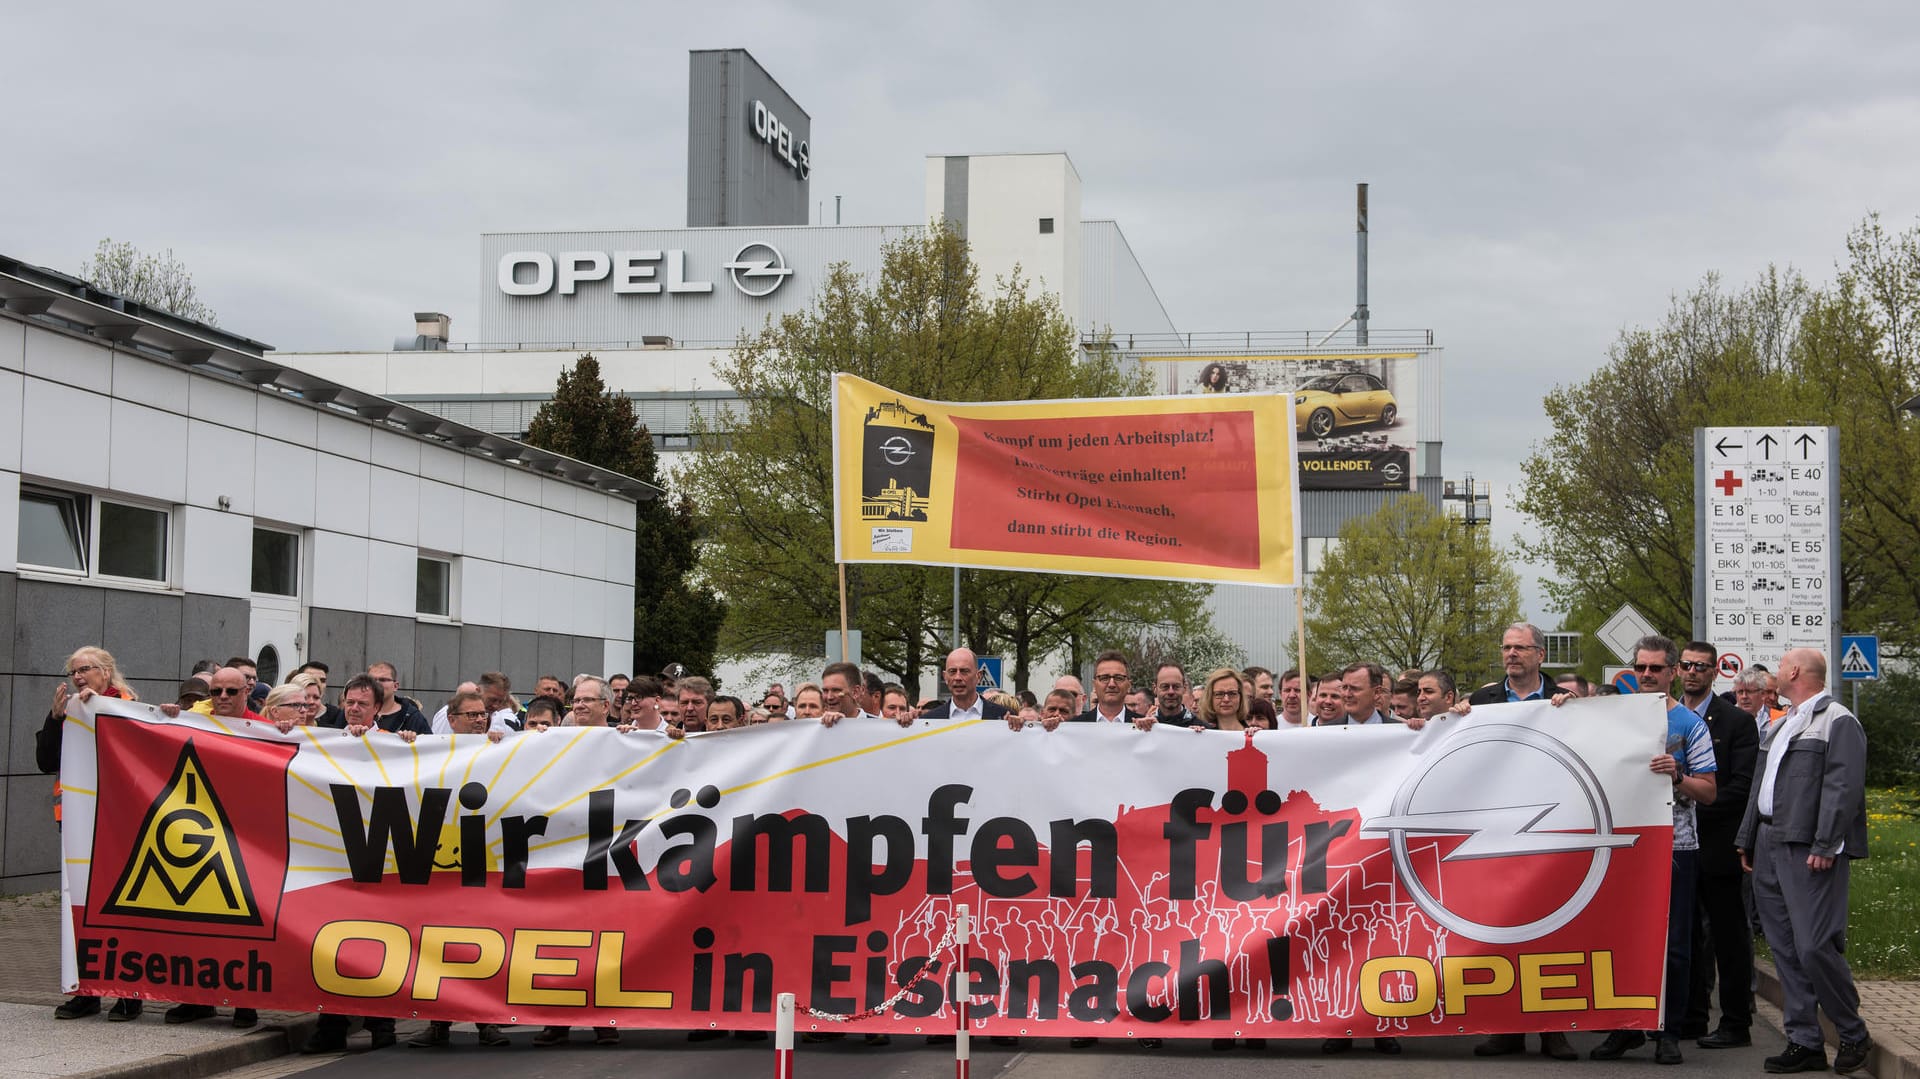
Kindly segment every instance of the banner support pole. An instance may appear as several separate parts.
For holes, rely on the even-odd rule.
[[[1307,718],[1311,714],[1307,699],[1307,690],[1310,680],[1307,668],[1307,658],[1304,619],[1304,586],[1297,583],[1294,588],[1298,659],[1298,667],[1303,698],[1301,722],[1303,726],[1308,726]]]
[[[957,952],[957,964],[954,1001],[955,1013],[955,1079],[970,1079],[970,1036],[967,1018],[967,1013],[972,993],[969,986],[970,941],[972,925],[969,906],[962,903],[956,907],[955,945]]]
[[[791,993],[782,993],[777,996],[775,1046],[775,1079],[794,1079],[795,994]]]
[[[841,662],[854,662],[849,653],[849,628],[847,589],[847,570],[845,562],[839,562],[838,567],[839,607],[840,658]]]

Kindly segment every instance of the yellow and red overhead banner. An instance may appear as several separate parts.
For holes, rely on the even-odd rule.
[[[851,375],[834,377],[835,559],[842,562],[890,562],[1147,578],[1291,586],[1298,582],[1296,529],[1298,516],[1291,400],[1278,394],[948,404],[909,397]]]
[[[1072,722],[1052,732],[974,721],[775,723],[685,737],[567,726],[505,737],[366,735],[185,714],[170,721],[145,704],[97,698],[75,704],[64,734],[63,987],[83,993],[205,1004],[443,1020],[680,1029],[769,1029],[779,992],[854,1023],[802,1017],[801,1028],[925,1034],[955,1029],[956,968],[966,956],[975,1034],[1120,1037],[1342,1037],[1651,1027],[1660,1014],[1671,862],[1672,786],[1646,764],[1666,744],[1662,703],[1640,696],[1483,706],[1416,731],[1394,724],[1242,733]],[[960,905],[976,919],[969,953],[953,937]]]

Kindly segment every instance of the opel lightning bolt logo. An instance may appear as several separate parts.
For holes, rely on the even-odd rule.
[[[877,447],[888,464],[895,466],[904,465],[915,456],[916,451],[911,442],[903,436],[895,435],[882,442]]]
[[[1603,787],[1582,759],[1563,742],[1534,728],[1507,724],[1492,724],[1462,731],[1400,785],[1388,816],[1366,821],[1362,833],[1387,833],[1396,873],[1416,904],[1439,924],[1474,940],[1491,944],[1517,944],[1549,934],[1571,922],[1590,903],[1605,878],[1612,849],[1635,845],[1639,836],[1616,834]],[[1582,852],[1591,853],[1589,869],[1572,895],[1552,912],[1520,925],[1495,925],[1476,922],[1449,909],[1417,875],[1407,844],[1407,835],[1466,837],[1442,862]],[[1429,812],[1414,812],[1419,787],[1431,780],[1452,791],[1473,790],[1479,766],[1474,754],[1461,755],[1479,745],[1508,742],[1508,766],[1535,753],[1546,759],[1538,764],[1558,767],[1570,777],[1582,798],[1591,830],[1534,832],[1534,827],[1566,802],[1497,806]],[[1513,753],[1518,746],[1534,753]]]
[[[732,260],[723,264],[737,290],[750,297],[764,297],[775,291],[794,271],[786,265],[782,254],[770,244],[756,241],[739,248]]]

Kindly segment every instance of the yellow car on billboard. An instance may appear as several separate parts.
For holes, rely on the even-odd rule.
[[[1397,404],[1392,394],[1376,376],[1361,372],[1321,374],[1301,384],[1295,391],[1296,426],[1298,434],[1318,439],[1326,438],[1340,428],[1375,423],[1389,428],[1397,422]]]

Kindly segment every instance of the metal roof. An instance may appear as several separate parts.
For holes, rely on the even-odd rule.
[[[115,348],[302,401],[315,408],[354,416],[373,424],[566,481],[642,501],[662,496],[665,491],[631,476],[458,423],[408,405],[362,391],[266,359],[267,344],[162,312],[102,291],[77,278],[0,255],[0,308],[24,320],[100,339]]]

